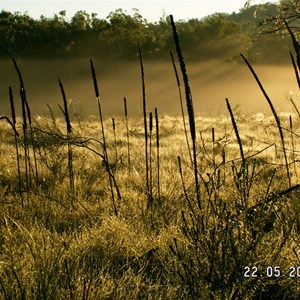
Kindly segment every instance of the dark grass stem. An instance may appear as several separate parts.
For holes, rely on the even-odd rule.
[[[242,169],[244,169],[245,165],[245,158],[242,144],[240,136],[238,130],[237,124],[235,120],[234,115],[232,110],[228,99],[226,97],[226,103],[229,113],[230,113],[231,121],[232,122],[236,137],[237,137],[238,145],[239,145],[240,153],[242,160]]]
[[[212,155],[213,165],[214,173],[216,172],[216,168],[215,153],[215,129],[216,128],[212,127]]]
[[[292,40],[293,46],[296,54],[298,70],[300,70],[300,46],[293,32],[287,22],[285,18],[283,18],[283,20]]]
[[[149,197],[149,171],[148,152],[148,144],[147,115],[146,103],[145,84],[144,72],[143,59],[140,45],[138,42],[139,57],[141,70],[142,88],[142,94],[143,108],[144,128],[145,148],[145,159],[146,179],[146,188],[148,196],[148,199]],[[147,207],[149,204],[148,202],[148,204]],[[149,199],[148,200],[149,203]]]
[[[186,141],[191,162],[192,166],[193,165],[193,161],[188,136],[186,125],[184,109],[183,105],[181,87],[180,82],[176,66],[174,58],[173,53],[174,52],[170,51],[171,58],[174,70],[175,75],[178,88],[180,102],[181,110],[183,121],[184,129],[186,140]]]
[[[285,162],[286,169],[288,180],[289,186],[291,186],[291,179],[289,170],[289,166],[286,152],[284,138],[283,131],[281,125],[280,120],[273,105],[271,100],[265,90],[257,75],[251,65],[245,57],[244,57],[242,53],[241,55],[251,72],[259,86],[267,101],[269,105],[275,119],[279,132],[283,150]]]
[[[116,131],[115,120],[116,119],[112,118],[112,124],[114,139],[115,156],[115,161],[119,160],[118,159],[117,143],[116,142]]]
[[[156,131],[156,140],[157,158],[157,183],[158,199],[160,199],[160,154],[159,147],[160,149],[159,136],[159,127],[158,112],[156,106],[155,109],[155,113]]]
[[[21,84],[20,88],[20,92],[22,111],[22,117],[23,123],[22,121],[23,136],[24,156],[25,173],[26,189],[27,193],[29,190],[29,183],[30,173],[29,175],[30,169],[30,157],[28,152],[28,148],[27,129],[27,120],[26,113],[25,102],[23,93],[24,90]]]
[[[294,172],[296,176],[297,177],[298,177],[297,172],[296,164],[295,149],[294,137],[293,126],[293,122],[291,114],[289,117],[289,124],[291,136],[292,152],[292,156],[294,168]]]
[[[115,215],[118,215],[118,211],[116,206],[115,199],[112,182],[112,174],[110,171],[110,167],[108,158],[107,147],[105,136],[102,112],[100,100],[100,96],[98,86],[95,69],[94,66],[92,59],[90,59],[90,62],[92,75],[94,86],[95,94],[98,106],[98,109],[101,127],[103,143],[104,158],[104,162],[109,176],[109,181],[112,199],[113,207]]]
[[[31,114],[29,105],[27,99],[25,87],[22,75],[20,70],[15,59],[13,57],[12,60],[15,68],[18,75],[20,86],[20,92],[21,96],[22,106],[24,105],[26,110],[26,114],[25,115],[28,119],[30,134],[34,158],[35,170],[35,176],[36,184],[39,182],[38,169],[36,153],[34,137],[32,127]],[[31,175],[30,171],[31,165],[29,153],[28,141],[28,137],[26,137],[27,142],[26,147],[28,159],[29,173],[29,177],[30,179]],[[30,180],[30,185],[31,183],[31,178]],[[24,124],[24,120],[23,118],[23,122]],[[27,131],[26,134],[27,136]]]
[[[66,271],[67,278],[69,290],[70,292],[70,299],[72,300],[74,299],[73,292],[72,284],[70,275],[69,270],[67,259],[64,259],[64,263]]]
[[[67,130],[67,135],[68,155],[68,162],[69,176],[70,186],[70,190],[71,190],[73,194],[75,190],[74,181],[73,161],[73,155],[72,151],[71,138],[72,129],[68,110],[68,106],[64,89],[63,85],[60,79],[59,80],[59,85],[61,90],[62,96],[63,97],[64,109],[62,110],[65,118]]]
[[[22,207],[23,209],[24,205],[24,201],[22,191],[21,173],[20,166],[19,150],[18,143],[18,135],[16,131],[16,118],[14,102],[13,96],[13,92],[11,87],[9,87],[9,97],[10,101],[11,113],[12,121],[15,133],[14,135],[15,141],[16,157],[17,161],[18,177],[18,181],[19,191]]]
[[[130,160],[130,144],[129,131],[128,118],[127,101],[125,96],[124,98],[124,106],[125,122],[126,127],[127,143],[127,148],[128,164],[128,169],[129,173],[131,171]]]
[[[153,116],[151,111],[149,114],[149,187],[151,203],[152,205],[153,199],[152,176],[153,172],[152,167],[152,140],[153,122]]]
[[[292,98],[291,96],[290,99],[290,100],[298,115],[300,118],[300,112]]]
[[[183,78],[185,88],[185,92],[187,108],[189,119],[190,131],[192,140],[193,148],[194,173],[195,179],[195,185],[197,201],[198,206],[199,210],[202,210],[200,200],[200,191],[198,179],[197,159],[196,146],[196,130],[194,113],[192,97],[191,90],[189,84],[188,77],[180,45],[175,23],[172,15],[170,15],[171,27],[172,27],[173,35],[179,62]]]
[[[298,70],[296,64],[294,57],[291,51],[290,54],[291,59],[295,74],[299,90],[300,90],[300,79]]]

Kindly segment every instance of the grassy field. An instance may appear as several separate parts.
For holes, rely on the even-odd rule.
[[[20,190],[14,136],[10,126],[4,122],[1,127],[1,163],[0,283],[1,299],[254,299],[266,289],[269,299],[296,299],[299,295],[299,244],[300,220],[299,191],[295,190],[282,195],[277,194],[289,188],[280,140],[273,118],[262,114],[248,115],[235,111],[235,117],[243,146],[246,162],[243,170],[236,138],[229,115],[216,118],[196,117],[196,126],[198,138],[197,150],[200,184],[201,210],[197,205],[192,166],[186,143],[182,118],[158,114],[160,148],[156,144],[156,126],[152,128],[151,150],[148,142],[149,171],[149,187],[146,186],[145,155],[143,119],[128,118],[130,166],[128,162],[128,142],[125,118],[115,119],[115,132],[110,119],[104,120],[110,174],[116,180],[113,184],[115,212],[106,164],[103,160],[103,148],[100,123],[97,119],[83,120],[71,113],[72,134],[67,137],[65,120],[57,118],[36,118],[32,120],[33,141],[28,141],[29,163],[27,182],[22,138],[19,140]],[[282,127],[286,129],[286,144],[291,176],[292,186],[299,182],[297,164],[299,154],[298,137],[289,133],[289,116],[281,115]],[[68,162],[68,138],[72,147],[74,189],[70,186]],[[299,119],[294,116],[293,133],[299,132]],[[38,181],[36,177],[33,149],[36,153]],[[22,132],[21,119],[17,119],[17,130]],[[251,268],[249,275],[260,276],[247,278],[247,266]],[[280,268],[281,276],[277,277],[275,266]],[[159,168],[157,162],[157,149],[159,149]],[[178,163],[178,155],[181,159],[181,172]],[[118,186],[120,198],[115,190]]]
[[[228,114],[213,118],[195,116],[185,68],[174,23],[171,17],[175,44],[184,81],[187,109],[186,114],[182,100],[182,92],[178,81],[179,96],[183,115],[176,117],[147,110],[142,54],[139,50],[142,82],[143,117],[134,118],[128,115],[126,99],[124,99],[124,117],[103,119],[95,69],[91,60],[91,68],[99,116],[87,119],[81,118],[67,101],[63,85],[59,80],[63,103],[60,107],[64,117],[60,119],[49,109],[49,117],[31,116],[24,83],[18,65],[13,61],[19,77],[22,116],[15,116],[14,97],[10,88],[11,117],[1,116],[0,145],[0,299],[266,299],[299,299],[300,262],[299,145],[299,115],[296,98],[292,99],[297,114],[277,114],[258,78],[256,79],[272,111],[272,115],[243,113],[226,99]],[[254,77],[255,73],[248,61],[243,57]],[[297,66],[293,64],[298,79]],[[177,64],[173,61],[175,74]]]

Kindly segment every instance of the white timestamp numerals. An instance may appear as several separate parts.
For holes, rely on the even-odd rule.
[[[243,274],[245,278],[249,278],[268,277],[272,277],[276,278],[280,277],[299,278],[300,278],[300,266],[292,266],[287,269],[288,270],[282,271],[280,266],[268,266],[264,269],[260,269],[256,266],[252,266],[252,267],[247,266],[245,267],[244,268],[244,274]]]

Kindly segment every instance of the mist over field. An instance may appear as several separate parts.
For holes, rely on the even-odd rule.
[[[90,69],[89,58],[81,59],[66,58],[68,59],[38,60],[23,59],[18,61],[19,67],[23,76],[28,99],[33,115],[50,115],[46,103],[50,105],[57,116],[62,116],[57,104],[62,105],[62,98],[58,83],[58,77],[63,81],[67,98],[72,100],[69,107],[83,116],[98,115]],[[226,112],[225,98],[228,98],[232,106],[239,105],[241,110],[245,112],[270,112],[268,105],[247,66],[243,63],[227,63],[215,60],[200,62],[186,62],[194,103],[195,113],[215,116]],[[127,97],[128,113],[132,116],[140,116],[142,111],[142,100],[140,65],[138,60],[130,62],[94,59],[102,104],[103,114],[108,117],[119,115],[124,115],[123,104],[123,97]],[[144,59],[144,64],[146,91],[147,107],[148,111],[154,111],[154,107],[158,107],[159,112],[174,115],[180,114],[180,105],[177,86],[171,61],[169,62],[153,61]],[[283,111],[292,112],[292,107],[288,98],[290,91],[297,92],[297,86],[292,65],[253,65],[276,109]],[[8,87],[12,85],[18,114],[21,113],[18,78],[12,62],[8,59],[1,61],[0,86],[0,115],[10,115],[8,92]],[[182,90],[184,98],[184,88],[182,84]],[[297,104],[298,98],[294,98]]]

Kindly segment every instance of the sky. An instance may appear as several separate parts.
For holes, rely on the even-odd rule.
[[[122,8],[126,13],[131,14],[133,13],[132,9],[137,8],[142,16],[147,19],[148,22],[157,22],[164,14],[167,15],[173,14],[175,20],[187,20],[193,18],[201,18],[217,12],[223,12],[227,13],[238,12],[245,4],[248,0],[233,0],[229,1],[211,0],[206,1],[204,0],[184,1],[180,0],[164,1],[157,0],[147,1],[105,1],[101,0],[87,1],[62,0],[42,1],[29,0],[17,1],[4,1],[0,0],[0,8],[12,12],[28,13],[32,17],[37,19],[42,15],[50,18],[61,11],[66,9],[66,16],[70,19],[78,10],[85,10],[88,14],[97,13],[98,18],[104,19],[108,16],[110,12],[114,11],[119,8]],[[277,1],[252,0],[250,4],[259,4],[269,2],[275,2]]]

